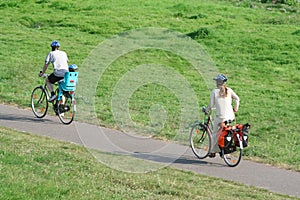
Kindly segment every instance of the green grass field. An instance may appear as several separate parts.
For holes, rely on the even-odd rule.
[[[300,20],[299,7],[254,3],[250,6],[249,1],[180,1],[166,0],[155,2],[146,0],[142,2],[132,0],[120,1],[34,0],[10,1],[0,1],[1,15],[0,20],[0,58],[1,62],[0,71],[0,102],[16,104],[22,107],[29,107],[29,100],[32,89],[43,81],[36,76],[43,66],[44,58],[50,49],[49,45],[52,40],[56,39],[61,42],[63,50],[67,51],[71,63],[76,63],[80,67],[89,54],[98,44],[115,35],[123,32],[146,27],[164,28],[179,32],[191,37],[201,45],[211,57],[216,64],[217,70],[229,76],[228,85],[234,89],[241,98],[241,106],[237,116],[238,122],[243,123],[248,122],[252,125],[250,139],[250,147],[244,150],[244,155],[251,159],[299,171],[300,163],[300,151],[298,127],[300,109],[299,90],[299,76]],[[125,54],[113,62],[107,69],[98,83],[96,99],[96,112],[101,125],[109,127],[117,127],[111,112],[111,99],[115,84],[123,74],[141,64],[157,63],[169,66],[186,78],[197,95],[199,106],[208,104],[210,91],[203,84],[203,80],[184,59],[170,52],[148,49],[143,49]],[[162,130],[155,132],[155,137],[172,140],[178,126],[178,118],[180,114],[180,108],[177,98],[166,88],[150,84],[140,88],[131,96],[129,110],[133,121],[141,127],[152,123],[148,113],[153,105],[163,105],[166,112],[166,121]],[[188,128],[181,139],[188,138]],[[90,78],[80,76],[81,80]],[[191,123],[196,119],[191,119]]]
[[[265,190],[215,178],[174,169],[167,167],[153,172],[140,174],[130,173],[126,173],[106,167],[100,163],[83,147],[68,143],[62,142],[47,138],[14,131],[9,129],[0,128],[0,141],[1,145],[0,154],[0,199],[108,199],[206,199],[268,199],[272,200],[297,199],[283,195],[276,194]]]

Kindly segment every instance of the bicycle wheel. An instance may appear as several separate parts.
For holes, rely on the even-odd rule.
[[[57,104],[58,106],[57,110],[59,118],[62,123],[67,125],[71,123],[73,121],[75,114],[75,107],[76,109],[75,101],[69,93],[65,92],[63,95],[62,100]]]
[[[203,159],[207,157],[210,151],[211,147],[211,134],[208,133],[206,128],[205,127],[202,123],[198,123],[194,125],[193,126],[190,133],[190,144],[193,152],[199,159]]]
[[[42,118],[46,115],[48,108],[48,102],[46,93],[44,89],[40,86],[37,86],[33,91],[31,97],[31,107],[34,114],[37,118]]]
[[[234,146],[230,152],[225,152],[224,148],[223,150],[222,148],[222,153],[221,151],[224,160],[227,165],[231,167],[235,167],[236,166],[240,163],[242,155],[242,148],[238,147],[239,146]]]

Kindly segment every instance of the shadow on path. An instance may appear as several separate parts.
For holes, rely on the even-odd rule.
[[[213,162],[208,162],[206,158],[206,160],[201,160],[199,159],[186,156],[181,156],[180,158],[176,159],[172,158],[172,155],[166,156],[141,153],[137,152],[133,153],[135,154],[131,154],[132,157],[138,158],[140,159],[152,161],[160,163],[169,163],[180,164],[191,165],[195,165],[199,166],[208,165],[216,167],[226,167],[227,169],[227,165]]]
[[[42,118],[37,118],[33,116],[32,117],[26,116],[21,116],[23,115],[19,116],[10,114],[4,114],[0,113],[0,120],[15,121],[24,122],[28,122],[43,123],[47,122],[47,123],[51,122],[49,123],[54,123],[53,121],[48,119]]]

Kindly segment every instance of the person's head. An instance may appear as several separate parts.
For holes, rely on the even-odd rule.
[[[217,75],[214,79],[215,80],[216,80],[217,85],[221,85],[226,84],[227,79],[228,80],[226,76],[222,74]]]
[[[52,51],[54,51],[58,49],[59,49],[60,45],[60,43],[58,41],[54,40],[50,45],[52,49]]]
[[[219,93],[221,97],[225,97],[227,96],[227,92],[226,81],[228,80],[226,76],[222,74],[217,75],[214,79],[216,82],[217,87],[220,89],[220,93]]]
[[[79,67],[75,64],[71,64],[69,67],[69,72],[75,72],[78,68]]]

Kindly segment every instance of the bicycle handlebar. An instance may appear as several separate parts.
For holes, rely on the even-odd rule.
[[[224,122],[225,126],[226,125],[231,123],[235,121],[233,120],[227,120],[225,121]]]
[[[202,113],[203,111],[206,116],[207,114],[208,116],[209,112],[205,106],[202,107]]]

